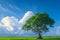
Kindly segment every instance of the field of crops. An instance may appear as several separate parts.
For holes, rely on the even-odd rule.
[[[0,37],[0,40],[37,40],[36,37]],[[41,40],[60,40],[60,37],[43,37],[43,39]]]

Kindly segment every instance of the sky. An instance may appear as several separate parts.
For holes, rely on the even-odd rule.
[[[36,36],[36,34],[31,31],[27,32],[27,31],[22,30],[22,27],[25,23],[27,19],[28,21],[28,17],[29,18],[35,14],[37,12],[42,12],[40,13],[45,12],[48,14],[49,14],[49,16],[55,20],[55,22],[54,27],[49,29],[50,31],[46,33],[44,33],[41,35],[48,36],[60,36],[60,0],[0,0],[0,36],[23,36],[21,35],[25,36],[23,35],[27,36],[26,35],[30,36],[31,35]]]

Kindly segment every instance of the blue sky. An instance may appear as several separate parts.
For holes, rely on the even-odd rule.
[[[55,22],[54,28],[50,28],[50,32],[45,33],[44,35],[51,35],[56,36],[54,35],[60,35],[59,32],[60,34],[60,31],[56,31],[59,30],[60,30],[60,29],[57,28],[60,28],[60,0],[0,0],[0,23],[1,27],[0,31],[0,35],[26,35],[27,34],[30,35],[28,34],[35,35],[35,34],[30,31],[31,32],[26,32],[22,30],[20,29],[19,31],[17,25],[21,28],[24,23],[25,23],[26,19],[28,19],[28,17],[30,17],[37,12],[47,12],[50,16],[52,18],[56,21]],[[13,29],[14,27],[14,31],[12,31]],[[25,34],[22,34],[24,32]],[[18,30],[19,32],[17,32]],[[17,33],[21,33],[19,34]],[[27,16],[28,15],[30,16]],[[6,22],[6,20],[7,20],[7,21]],[[25,21],[24,22],[24,20],[25,20]],[[16,22],[15,23],[15,21],[16,21]],[[20,22],[20,23],[19,24],[19,22]],[[9,25],[6,25],[7,24]],[[10,27],[7,27],[8,26]],[[13,27],[13,28],[12,29],[12,27]],[[10,29],[9,30],[9,28],[10,28]],[[15,31],[15,29],[16,29],[16,30]],[[5,32],[2,32],[3,31]],[[15,33],[16,33],[17,34],[15,34]],[[22,31],[23,31],[23,32],[22,32]]]

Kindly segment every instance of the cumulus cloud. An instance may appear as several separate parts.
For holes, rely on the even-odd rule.
[[[28,18],[29,19],[32,15],[33,17],[33,12],[31,11],[27,11],[29,12],[26,12],[22,19],[18,20],[19,19],[13,16],[7,16],[3,18],[2,19],[0,23],[0,27],[5,28],[4,30],[6,30],[13,33],[14,34],[15,33],[16,34],[20,33],[18,34],[22,34],[26,31],[22,30],[22,27]]]
[[[23,24],[27,21],[26,20],[32,16],[33,16],[33,12],[32,11],[28,11],[28,13],[27,11],[23,17],[19,22]]]
[[[15,27],[18,28],[19,27],[18,19],[16,17],[10,16],[12,17],[7,16],[5,17],[1,20],[1,25],[0,26],[6,27],[5,28],[9,31],[14,31]],[[18,27],[16,27],[17,25]]]
[[[23,17],[21,17],[23,18],[19,20],[19,22],[21,25],[20,24],[21,27],[25,24],[26,20],[27,20],[32,16],[34,15],[32,11],[27,11]],[[21,30],[20,34],[22,34],[26,33],[26,31],[22,30]],[[21,29],[20,27],[19,29]]]

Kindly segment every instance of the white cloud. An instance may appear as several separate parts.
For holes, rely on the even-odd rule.
[[[27,11],[29,12],[26,12],[22,19],[18,20],[19,19],[13,16],[7,16],[3,18],[2,19],[0,23],[0,27],[5,28],[4,31],[6,28],[7,32],[8,32],[8,31],[13,33],[14,35],[14,33],[17,34],[17,33],[20,34],[24,34],[24,32],[26,31],[22,30],[22,27],[28,18],[29,19],[32,15],[33,17],[33,12],[31,11]]]
[[[23,17],[19,22],[23,24],[27,21],[26,20],[32,16],[33,16],[33,12],[31,11],[27,11]]]
[[[33,12],[31,11],[27,11],[23,17],[21,17],[23,18],[19,20],[19,22],[21,25],[21,27],[25,24],[26,20],[28,20],[32,15],[33,17]],[[19,29],[21,30],[20,34],[23,34],[27,32],[23,30],[22,31],[20,27]]]
[[[13,31],[15,29],[11,26],[10,26],[6,28],[8,31]]]
[[[16,17],[10,16],[12,17],[7,16],[5,17],[1,20],[1,25],[7,29],[9,31],[14,31],[14,29],[18,28],[19,27],[18,19]],[[16,27],[17,28],[15,28],[15,27]],[[18,27],[17,27],[17,26],[18,26]]]

